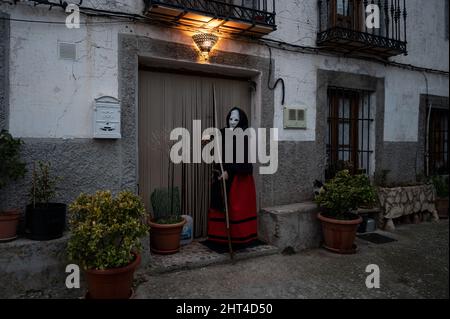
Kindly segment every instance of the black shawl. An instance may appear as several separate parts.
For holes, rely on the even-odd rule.
[[[225,163],[226,156],[225,139],[226,134],[224,130],[229,129],[229,121],[231,114],[234,110],[238,111],[240,116],[240,120],[236,128],[241,128],[244,132],[248,127],[248,118],[244,111],[236,107],[231,109],[226,118],[226,128],[221,129],[222,139],[222,157],[223,169],[228,173],[229,177],[226,183],[227,193],[228,195],[233,181],[233,180],[236,175],[253,175],[253,164],[249,162],[248,158],[249,140],[246,135],[244,139],[244,150],[239,150],[244,152],[244,163],[237,163],[236,156],[236,137],[234,138],[233,145],[233,163]],[[224,211],[223,191],[222,188],[223,182],[218,180],[221,174],[220,164],[215,164],[214,169],[213,180],[211,192],[211,207],[219,210]]]

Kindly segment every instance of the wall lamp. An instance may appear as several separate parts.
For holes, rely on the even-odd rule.
[[[201,54],[204,58],[206,60],[210,59],[209,58],[209,54],[214,47],[217,43],[219,39],[219,37],[211,33],[197,33],[192,36],[193,39]]]

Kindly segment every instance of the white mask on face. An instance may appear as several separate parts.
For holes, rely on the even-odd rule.
[[[238,110],[233,110],[231,113],[229,120],[229,127],[232,129],[236,128],[240,120],[240,114]]]

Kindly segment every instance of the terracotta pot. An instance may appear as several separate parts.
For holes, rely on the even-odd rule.
[[[449,197],[443,198],[436,198],[435,205],[436,205],[436,209],[438,212],[439,218],[444,219],[448,219],[449,201]]]
[[[17,228],[21,215],[20,210],[18,209],[13,209],[15,210],[11,210],[5,211],[0,213],[0,241],[5,241],[12,240],[16,238],[17,238]]]
[[[358,219],[352,220],[339,220],[325,217],[319,213],[317,218],[321,221],[325,243],[324,248],[337,253],[344,254],[350,254],[355,253],[354,241],[356,236],[356,232],[359,225],[363,220],[359,215]]]
[[[136,255],[134,261],[125,267],[103,270],[86,270],[86,277],[88,288],[88,294],[89,299],[129,299],[132,294],[132,290],[133,276],[136,269],[139,265],[141,261],[141,255]]]
[[[175,224],[156,224],[153,219],[149,221],[150,231],[150,248],[153,253],[165,255],[177,253],[180,249],[181,232],[186,221],[184,217],[182,222]]]

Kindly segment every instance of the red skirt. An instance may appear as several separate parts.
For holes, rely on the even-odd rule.
[[[228,205],[230,225],[231,242],[237,244],[245,244],[257,239],[257,219],[256,196],[255,184],[252,175],[235,175],[228,196]],[[209,209],[208,218],[208,240],[221,243],[228,243],[228,240],[225,213],[213,209]]]

